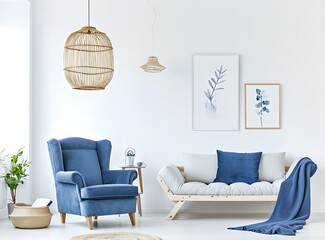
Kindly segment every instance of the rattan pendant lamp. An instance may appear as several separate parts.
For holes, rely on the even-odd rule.
[[[114,70],[113,51],[112,45],[110,40],[105,33],[99,31],[94,27],[90,26],[90,0],[88,0],[88,25],[73,33],[67,38],[64,50],[64,70],[66,79],[73,89],[88,90],[102,90],[108,85],[112,78]]]
[[[157,18],[157,12],[149,0],[147,0],[148,2],[148,3],[153,10],[155,15],[154,20],[151,27],[152,37],[152,56],[149,56],[148,59],[147,63],[141,66],[141,67],[145,72],[152,73],[158,73],[164,70],[166,68],[158,62],[158,57],[154,56],[154,39],[154,26],[156,22]]]

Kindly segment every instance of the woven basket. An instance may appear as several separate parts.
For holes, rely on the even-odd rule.
[[[31,229],[38,228],[45,228],[49,226],[50,225],[51,219],[53,214],[50,212],[49,207],[45,206],[46,207],[31,207],[30,205],[24,204],[16,204],[13,211],[9,216],[11,220],[13,225],[17,228],[27,228]]]

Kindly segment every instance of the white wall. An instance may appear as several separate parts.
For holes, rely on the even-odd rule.
[[[155,27],[156,37],[156,53],[167,70],[159,74],[147,74],[139,66],[145,63],[151,52],[151,36],[150,29],[153,13],[145,0],[122,0],[116,1],[92,0],[92,25],[107,33],[113,43],[115,60],[115,71],[113,79],[105,91],[73,91],[65,80],[62,68],[64,42],[70,33],[86,25],[86,1],[70,0],[32,0],[33,73],[32,82],[32,128],[33,196],[56,198],[46,142],[52,137],[59,138],[78,136],[94,139],[108,138],[112,141],[113,149],[111,167],[117,168],[124,163],[124,150],[131,145],[137,150],[137,159],[145,161],[143,207],[144,211],[167,211],[172,207],[155,180],[158,170],[170,162],[179,163],[182,152],[212,153],[217,149],[233,151],[287,151],[288,162],[304,156],[310,156],[320,167],[313,181],[313,211],[325,212],[323,186],[325,161],[323,157],[324,145],[322,141],[325,134],[325,117],[322,97],[325,86],[325,14],[325,1],[321,0],[179,0],[152,0],[158,12],[158,19]],[[194,53],[235,53],[240,55],[240,131],[192,131],[192,58]],[[246,82],[281,83],[282,130],[244,130],[244,112],[243,87]],[[271,211],[272,204],[217,203],[208,208],[220,211]],[[194,209],[207,209],[201,205],[195,204]]]
[[[28,157],[29,141],[29,43],[29,2],[6,1],[0,1],[0,67],[1,71],[0,76],[0,109],[1,113],[0,136],[0,151],[5,148],[5,153],[9,155],[15,154],[19,148],[25,146],[24,152],[26,157]],[[25,181],[25,184],[18,187],[17,192],[17,202],[28,202],[30,194],[29,181]],[[7,214],[7,209],[0,209],[0,217]],[[4,169],[0,169],[1,174]],[[3,193],[0,193],[1,198]]]

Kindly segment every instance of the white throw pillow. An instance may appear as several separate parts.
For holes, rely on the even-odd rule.
[[[217,162],[217,154],[196,154],[184,153],[183,156],[184,170],[184,174],[186,181],[196,181],[206,183],[211,183],[215,179],[218,165]]]
[[[284,178],[285,174],[285,152],[281,152],[277,153],[263,153],[260,161],[259,170],[259,178],[261,181],[265,181],[272,182],[278,179]]]

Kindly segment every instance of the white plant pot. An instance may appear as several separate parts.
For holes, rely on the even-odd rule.
[[[134,160],[135,156],[126,156],[126,161],[125,165],[128,166],[134,166]]]
[[[7,202],[7,187],[3,179],[0,179],[0,209],[4,208],[5,206],[6,208]]]

